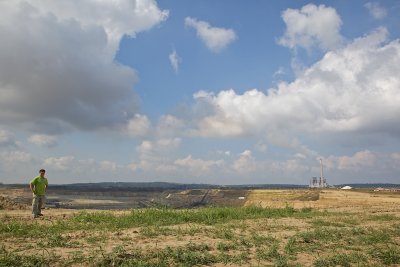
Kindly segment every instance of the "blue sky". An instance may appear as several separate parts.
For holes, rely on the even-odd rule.
[[[400,114],[400,84],[399,1],[217,1],[211,0],[127,1],[57,1],[22,0],[1,2],[0,37],[0,183],[25,183],[35,176],[38,169],[45,168],[51,183],[160,181],[186,183],[238,184],[259,183],[284,183],[307,184],[312,176],[319,176],[319,159],[323,159],[326,177],[331,184],[347,183],[400,182],[400,129],[398,122]]]

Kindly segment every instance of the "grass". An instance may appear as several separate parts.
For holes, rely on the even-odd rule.
[[[107,266],[194,266],[222,264],[253,266],[376,266],[400,264],[400,225],[395,215],[360,214],[324,212],[320,212],[309,208],[296,210],[290,207],[281,208],[237,207],[235,208],[207,208],[186,210],[160,209],[142,209],[120,214],[109,212],[81,212],[63,219],[27,221],[17,218],[7,217],[0,221],[0,237],[3,245],[0,249],[0,266],[45,266],[49,265],[62,266],[74,265]],[[60,254],[63,249],[69,252]]]
[[[400,248],[397,244],[397,246],[391,245],[383,245],[385,246],[380,246],[370,251],[370,255],[371,255],[379,259],[382,263],[386,265],[395,264],[400,264]]]
[[[81,224],[82,226],[115,228],[125,228],[141,226],[155,226],[172,225],[186,223],[191,223],[211,225],[219,223],[224,223],[234,220],[266,218],[277,218],[297,216],[305,213],[310,214],[311,210],[297,211],[293,208],[287,207],[283,209],[264,208],[252,206],[253,207],[235,208],[207,208],[195,210],[187,210],[159,209],[132,210],[130,214],[121,216],[116,216],[109,212],[99,212],[95,213],[83,212],[74,217],[74,221]]]
[[[346,267],[357,266],[364,266],[367,262],[367,256],[366,258],[363,254],[357,253],[352,253],[350,254],[338,254],[325,257],[318,258],[315,262],[314,265],[316,267],[324,267],[333,266],[331,267],[340,266]]]

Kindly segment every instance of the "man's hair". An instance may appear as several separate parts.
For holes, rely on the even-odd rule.
[[[39,172],[45,172],[45,169],[40,169]]]

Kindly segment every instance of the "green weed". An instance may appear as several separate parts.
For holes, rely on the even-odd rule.
[[[367,232],[359,237],[360,242],[361,242],[368,245],[373,245],[381,243],[386,243],[390,241],[391,240],[391,236],[389,232],[385,230],[377,229],[373,229],[369,228]]]
[[[400,219],[400,218],[399,218],[393,214],[383,214],[381,215],[373,215],[369,216],[369,218],[368,219],[372,221],[396,221]]]
[[[70,244],[71,237],[67,236],[64,236],[60,234],[49,234],[47,238],[47,247],[69,247],[73,244]]]
[[[311,224],[315,227],[329,226],[338,227],[345,227],[346,225],[344,223],[332,221],[327,221],[319,219],[316,219],[311,222]]]
[[[375,247],[374,249],[369,252],[369,254],[378,259],[384,264],[386,265],[395,264],[400,264],[400,248],[397,244],[397,246],[393,245],[389,245],[387,246],[379,247]]]
[[[230,228],[224,227],[220,227],[214,230],[214,238],[224,239],[227,240],[231,240],[235,239],[236,235],[236,233]]]
[[[51,261],[55,260],[57,260],[52,257],[47,257],[43,255],[22,255],[7,251],[6,249],[2,248],[0,250],[0,266],[14,267],[25,266],[48,266]]]
[[[277,241],[276,238],[275,238],[271,236],[266,236],[255,233],[252,233],[251,238],[251,239],[255,246],[269,245],[270,244]]]
[[[233,250],[236,250],[238,247],[236,243],[234,242],[218,242],[217,245],[217,250],[222,251],[220,252],[225,252]]]
[[[335,255],[321,258],[317,259],[314,263],[314,266],[317,267],[339,266],[347,267],[365,265],[366,261],[367,263],[367,258],[363,255],[358,253],[344,254],[340,253]]]

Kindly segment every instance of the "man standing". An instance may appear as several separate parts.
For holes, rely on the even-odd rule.
[[[41,169],[39,172],[39,176],[33,178],[31,182],[30,183],[30,188],[33,193],[32,210],[32,214],[33,218],[39,218],[37,217],[42,216],[44,215],[40,212],[44,204],[46,191],[48,186],[48,182],[47,178],[44,177],[45,173],[45,169]]]

